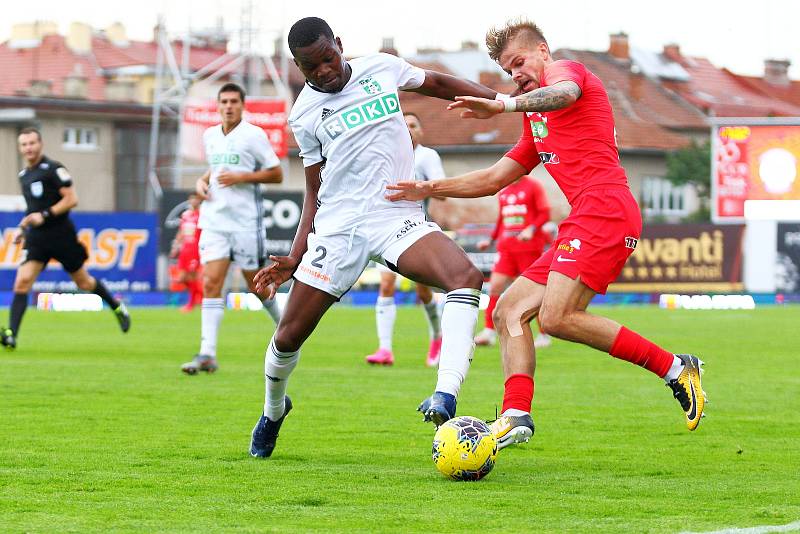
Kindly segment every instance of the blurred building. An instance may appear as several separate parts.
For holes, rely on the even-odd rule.
[[[121,23],[100,30],[74,22],[66,35],[59,35],[55,23],[40,22],[14,25],[11,38],[0,46],[0,194],[20,194],[16,176],[22,164],[16,152],[16,132],[31,123],[42,127],[47,154],[68,166],[75,174],[83,210],[143,210],[146,205],[148,147],[159,50],[157,36],[162,28],[155,26],[153,41],[129,40]],[[553,56],[583,62],[604,82],[613,106],[620,156],[646,217],[677,222],[697,208],[698,199],[689,187],[675,187],[665,180],[667,154],[693,140],[708,140],[708,116],[800,116],[800,82],[789,80],[787,61],[767,60],[764,77],[744,77],[714,66],[707,59],[682,56],[678,45],[667,45],[660,53],[633,48],[624,32],[611,35],[607,51],[560,49]],[[463,120],[445,111],[446,103],[411,93],[402,93],[402,106],[420,116],[426,133],[425,143],[441,153],[447,174],[453,175],[493,164],[517,141],[521,126],[519,115],[504,115],[489,121]],[[227,53],[228,38],[220,22],[216,28],[192,33],[188,41],[167,41],[173,63],[166,72],[204,73],[212,68],[221,73],[211,81],[190,85],[188,95],[211,99],[220,85],[229,80],[242,81],[241,73],[231,68],[238,56]],[[466,41],[460,51],[422,50],[406,59],[420,66],[465,77],[508,93],[514,88],[509,79],[476,43]],[[446,227],[455,228],[466,222],[493,222],[496,201],[489,199],[449,201],[432,205],[433,216]],[[176,115],[161,115],[157,165],[168,175],[176,155]],[[302,190],[306,180],[292,137],[283,189]],[[534,173],[547,188],[557,220],[568,213],[566,201],[543,169],[537,168]],[[295,96],[302,88],[305,80],[292,61],[273,60]],[[188,166],[176,185],[190,188],[199,172]],[[262,95],[276,95],[274,84],[265,75],[257,87]],[[381,50],[396,54],[392,40],[385,39]],[[167,75],[161,86],[175,81]]]

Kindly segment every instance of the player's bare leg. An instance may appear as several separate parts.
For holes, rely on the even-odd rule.
[[[399,256],[397,268],[401,274],[419,283],[443,289],[447,294],[441,320],[443,336],[436,389],[434,394],[419,406],[426,418],[438,426],[455,415],[456,401],[460,387],[468,371],[474,349],[473,334],[477,319],[480,290],[484,276],[471,262],[464,251],[440,231],[423,236]]]
[[[428,353],[426,359],[426,364],[429,368],[437,366],[440,357],[442,340],[441,327],[441,319],[438,306],[434,299],[433,291],[426,285],[417,283],[416,286],[416,292],[417,296],[423,305],[429,329],[429,335],[430,341]]]
[[[379,343],[379,347],[375,353],[366,356],[366,362],[370,364],[393,365],[394,360],[392,349],[393,332],[396,315],[396,306],[394,298],[396,287],[397,275],[392,272],[381,271],[380,276],[379,293],[375,308],[376,316],[376,326]]]
[[[4,327],[0,333],[0,343],[8,349],[12,349],[16,348],[17,338],[22,318],[27,308],[29,297],[29,293],[34,283],[46,265],[42,262],[29,260],[19,266],[17,271],[13,288],[14,295],[10,309],[9,327]]]
[[[696,428],[703,414],[705,399],[700,377],[702,361],[691,355],[677,355],[667,351],[636,333],[610,319],[584,311],[596,293],[578,279],[574,280],[560,273],[551,271],[548,278],[547,288],[539,317],[544,331],[556,337],[585,344],[642,367],[663,378],[685,412],[687,426],[691,431]]]
[[[512,283],[499,300],[494,312],[494,321],[499,335],[505,382],[505,388],[501,415],[492,425],[492,430],[496,437],[500,448],[516,443],[528,441],[534,432],[534,424],[530,414],[534,390],[534,378],[536,363],[535,350],[530,324],[539,312],[545,293],[545,287],[524,277],[519,277]]]
[[[104,283],[94,277],[83,266],[74,272],[68,273],[79,289],[86,292],[90,292],[100,296],[103,301],[109,306],[118,322],[121,330],[125,334],[130,328],[131,322],[129,313],[124,303],[114,298]]]
[[[223,286],[231,261],[226,258],[207,262],[203,269],[203,296],[201,310],[201,339],[200,350],[190,362],[184,363],[181,367],[182,371],[189,375],[195,375],[201,371],[212,373],[218,369],[216,354],[218,331],[224,312],[224,304],[221,294]]]
[[[255,285],[253,280],[258,271],[243,270],[242,273],[246,281],[249,291],[258,296],[260,299],[264,308],[276,325],[280,322],[282,312],[276,298],[271,299],[265,298],[257,292]]]
[[[270,342],[265,355],[265,379],[266,389],[263,413],[253,429],[250,450],[251,456],[264,458],[270,456],[274,449],[280,428],[286,416],[292,408],[291,400],[286,394],[288,379],[299,359],[301,346],[314,330],[325,313],[337,299],[328,293],[295,280],[290,291],[284,313]]]
[[[481,346],[491,346],[495,344],[497,340],[497,335],[493,319],[493,313],[499,299],[502,294],[515,278],[505,274],[493,271],[490,276],[489,287],[489,304],[485,312],[485,327],[474,339],[475,344]]]

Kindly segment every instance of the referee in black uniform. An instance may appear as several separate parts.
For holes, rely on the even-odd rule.
[[[36,128],[23,128],[18,138],[19,149],[28,166],[19,173],[21,186],[27,207],[26,214],[19,224],[21,232],[15,241],[24,240],[23,261],[17,271],[13,289],[14,295],[10,311],[10,326],[0,331],[0,343],[8,348],[15,349],[21,321],[28,304],[30,289],[51,258],[57,260],[81,290],[97,294],[108,304],[115,315],[123,332],[127,332],[130,327],[130,317],[124,304],[114,298],[103,283],[88,273],[83,264],[88,258],[85,247],[78,241],[75,228],[69,217],[69,211],[78,204],[77,194],[72,186],[72,180],[65,166],[42,155],[43,146],[40,133]]]

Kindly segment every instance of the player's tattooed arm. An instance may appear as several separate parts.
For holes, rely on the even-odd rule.
[[[581,89],[574,81],[563,81],[550,86],[542,87],[533,91],[515,97],[516,106],[514,110],[525,112],[546,112],[565,108],[575,103],[581,95]]]

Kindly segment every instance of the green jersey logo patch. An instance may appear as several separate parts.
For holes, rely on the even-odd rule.
[[[547,137],[549,132],[545,121],[535,121],[531,120],[531,128],[533,136],[541,138]]]
[[[240,160],[240,155],[236,153],[222,153],[218,154],[212,154],[210,157],[210,165],[227,164],[239,164]]]
[[[326,134],[333,140],[346,131],[371,123],[379,121],[401,110],[397,93],[389,93],[372,99],[360,105],[329,115],[322,123],[322,127]]]
[[[368,95],[376,95],[382,92],[382,89],[379,83],[373,79],[371,75],[365,78],[358,81],[358,82]]]

